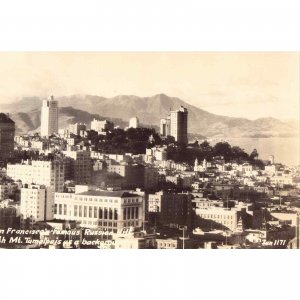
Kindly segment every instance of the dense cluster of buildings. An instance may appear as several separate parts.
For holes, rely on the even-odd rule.
[[[82,242],[75,248],[152,248],[165,249],[188,248],[264,248],[281,246],[295,248],[299,245],[300,181],[300,169],[296,167],[292,168],[275,162],[273,155],[262,169],[248,163],[226,162],[223,157],[215,157],[210,160],[195,158],[194,166],[183,163],[176,163],[168,158],[168,146],[154,146],[139,154],[126,153],[122,154],[106,153],[96,150],[87,132],[92,131],[99,135],[105,135],[114,130],[115,126],[110,120],[92,120],[90,124],[77,123],[61,129],[58,128],[58,102],[51,97],[42,102],[41,123],[41,134],[15,136],[15,124],[6,114],[0,114],[0,156],[2,164],[0,175],[0,228],[31,228],[47,230],[56,229],[76,229],[80,231],[78,238]],[[187,108],[181,107],[160,122],[160,134],[162,138],[173,137],[176,143],[188,147],[188,113]],[[140,128],[140,123],[136,116],[129,120],[128,128]],[[58,235],[45,234],[37,239],[57,239]],[[14,156],[14,149],[16,154],[26,150],[27,157]],[[64,239],[70,239],[69,235],[58,236]]]

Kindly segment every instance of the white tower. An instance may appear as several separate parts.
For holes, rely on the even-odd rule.
[[[169,135],[170,135],[170,129],[171,123],[170,116],[166,117],[168,118],[162,119],[161,118],[160,125],[160,132],[161,136],[166,137]]]
[[[139,126],[139,121],[138,117],[134,117],[130,119],[129,122],[129,128],[138,128]]]
[[[204,159],[202,165],[203,169],[206,170],[207,168],[207,162],[205,158]]]
[[[270,155],[269,158],[269,162],[270,160],[271,165],[274,165],[274,155]]]
[[[58,133],[58,102],[54,100],[54,99],[53,95],[49,98],[44,100],[43,101],[41,112],[41,136],[43,136],[47,137],[55,133]]]
[[[198,160],[196,157],[194,165],[194,171],[197,172],[198,170]]]

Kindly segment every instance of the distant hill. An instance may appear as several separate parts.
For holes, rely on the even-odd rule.
[[[190,133],[211,137],[260,137],[283,136],[298,136],[298,124],[294,121],[284,122],[274,118],[261,118],[254,120],[249,120],[245,118],[237,118],[229,117],[213,114],[191,105],[176,97],[170,97],[164,94],[159,94],[149,97],[140,97],[132,95],[122,95],[111,98],[106,98],[98,96],[86,95],[75,95],[57,98],[60,108],[60,127],[75,122],[85,122],[89,123],[94,117],[114,119],[116,124],[123,126],[127,126],[130,117],[137,116],[142,124],[155,127],[159,126],[160,119],[166,117],[170,110],[177,109],[182,105],[188,109],[189,115],[189,122],[188,127]],[[37,130],[40,125],[40,115],[41,99],[34,97],[26,97],[12,104],[7,104],[0,107],[1,111],[10,113],[12,119],[16,122],[19,132],[24,132]],[[199,101],[199,106],[201,105],[201,101]]]
[[[128,126],[127,122],[124,122],[123,120],[115,118],[109,118],[101,116],[97,114],[91,114],[85,111],[79,110],[72,107],[59,107],[59,128],[64,128],[71,124],[79,122],[83,122],[87,124],[89,129],[90,122],[95,118],[99,120],[107,119],[112,121],[116,125],[123,127]],[[32,133],[36,132],[40,130],[41,121],[40,119],[41,113],[41,109],[34,109],[26,113],[15,112],[10,114],[11,119],[15,120],[16,126],[16,133],[19,134]]]

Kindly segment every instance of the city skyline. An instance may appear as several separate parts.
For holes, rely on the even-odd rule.
[[[264,248],[299,249],[300,237],[299,181],[300,167],[286,165],[277,160],[273,154],[266,159],[260,158],[256,148],[249,154],[238,146],[231,146],[228,142],[220,141],[212,145],[206,139],[200,143],[188,138],[189,110],[181,105],[177,110],[173,110],[160,121],[159,134],[155,128],[143,127],[137,117],[129,118],[123,128],[110,120],[93,118],[86,124],[81,122],[68,124],[58,129],[58,102],[52,96],[42,101],[39,116],[41,120],[41,134],[27,132],[22,135],[15,135],[14,122],[5,114],[1,114],[1,129],[7,129],[5,124],[11,124],[6,140],[0,139],[0,148],[6,143],[13,148],[12,155],[1,160],[0,189],[0,223],[4,229],[0,228],[0,248],[99,249],[251,249]]]
[[[281,135],[282,122],[272,119],[251,121],[213,115],[192,106],[182,101],[160,94],[152,98],[119,97],[119,102],[97,98],[72,98],[67,106],[68,100],[52,96],[40,99],[27,99],[20,106],[12,104],[20,111],[10,114],[0,113],[0,150],[11,154],[2,156],[0,162],[0,225],[0,248],[65,249],[274,249],[300,249],[300,167],[298,163],[286,164],[275,152],[278,146],[271,146],[272,128],[278,139],[285,139],[283,151],[285,157],[294,155],[286,145],[288,138],[298,138],[291,134],[292,126],[286,129],[290,135]],[[247,138],[253,139],[247,151],[238,144],[231,144],[230,138],[234,137],[238,129],[244,134],[246,130],[258,130]],[[216,139],[231,123],[236,126],[225,135],[229,140]],[[206,128],[215,130],[215,136],[211,139],[200,135]],[[150,122],[156,122],[159,128],[144,123],[143,109]],[[121,119],[116,118],[115,110],[124,112],[129,108]],[[259,146],[258,137],[267,141],[264,147]],[[267,157],[261,155],[261,150],[271,150]],[[201,129],[191,127],[203,121]],[[101,111],[105,117],[92,113]],[[76,102],[82,109],[75,109]],[[24,130],[20,131],[20,124],[24,125]],[[267,82],[262,86],[273,86]],[[29,101],[34,101],[31,107]]]
[[[92,94],[107,97],[112,97],[122,94],[126,95],[149,96],[161,93],[180,98],[190,104],[216,114],[253,119],[270,116],[284,120],[289,119],[298,119],[299,105],[299,60],[297,52],[196,52],[111,52],[64,52],[50,53],[44,52],[26,53],[2,52],[0,56],[0,60],[2,67],[0,71],[1,87],[1,103],[8,103],[25,96],[37,96],[44,97],[53,94],[57,97],[75,94]]]

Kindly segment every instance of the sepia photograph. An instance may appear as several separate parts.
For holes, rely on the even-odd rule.
[[[1,299],[120,299],[124,300],[183,299],[297,299],[300,261],[300,41],[299,2],[292,0],[150,0],[72,0],[12,0],[0,2],[0,263]]]
[[[299,140],[299,52],[97,52],[0,52],[0,248],[7,249],[264,249],[299,249],[300,185]]]

